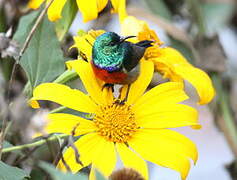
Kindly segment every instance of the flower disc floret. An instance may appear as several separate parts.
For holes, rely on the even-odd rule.
[[[99,110],[96,114],[94,118],[95,125],[97,126],[99,135],[103,136],[105,138],[110,141],[115,142],[119,142],[119,143],[128,141],[136,131],[137,127],[137,124],[135,120],[135,116],[130,106],[126,104],[122,103],[118,101],[114,101],[113,103],[105,106],[100,106]]]

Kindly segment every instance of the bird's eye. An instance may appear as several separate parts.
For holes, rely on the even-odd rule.
[[[110,45],[113,46],[116,44],[114,42],[110,42]]]

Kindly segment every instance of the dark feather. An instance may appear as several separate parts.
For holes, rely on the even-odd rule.
[[[129,72],[130,71],[138,64],[140,60],[143,56],[145,52],[146,48],[151,47],[153,42],[154,41],[143,40],[145,41],[141,41],[135,44],[128,42],[125,43],[129,43],[129,44],[132,49],[130,56],[131,57],[126,58],[123,64],[125,69]]]

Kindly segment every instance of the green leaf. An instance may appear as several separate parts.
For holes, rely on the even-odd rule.
[[[32,180],[45,180],[47,175],[45,172],[40,169],[33,169],[30,174]]]
[[[40,162],[39,165],[42,169],[48,173],[52,179],[53,180],[76,180],[74,179],[83,180],[88,180],[88,177],[87,176],[82,174],[78,174],[66,173],[66,174],[58,170],[53,166],[49,164],[44,162]]]
[[[31,86],[33,88],[40,84],[44,82],[50,82],[54,80],[58,76],[63,73],[65,68],[63,54],[61,50],[59,42],[56,35],[55,28],[53,23],[49,21],[47,17],[44,18],[37,28],[30,42],[28,47],[20,60],[20,64],[26,73]],[[34,23],[37,16],[36,13],[32,13],[26,17],[24,17],[20,22],[20,24],[16,34],[14,38],[20,42],[24,42],[31,28]],[[32,17],[33,21],[30,21]]]
[[[90,113],[89,115],[86,113],[80,112],[63,106],[59,106],[61,107],[55,109],[50,112],[51,113],[63,113],[70,114],[81,117],[86,118],[90,117]]]
[[[202,5],[203,12],[204,14],[204,18],[208,33],[215,33],[221,28],[225,26],[229,23],[230,19],[232,16],[235,10],[235,5],[231,3],[206,3]]]
[[[14,146],[13,145],[7,141],[4,141],[3,144],[3,148],[6,148]]]
[[[63,40],[63,39],[65,35],[68,31],[75,17],[78,10],[77,5],[75,0],[68,0],[65,5],[62,12],[62,18],[55,23],[56,27],[56,31],[58,38],[60,41]]]
[[[40,13],[40,11],[34,11],[28,15],[22,17],[20,20],[16,33],[14,35],[13,39],[15,40],[22,46],[24,43],[28,33],[29,33],[37,18]]]
[[[23,170],[16,167],[10,166],[6,164],[1,161],[0,162],[0,179],[3,180],[21,180],[28,177],[30,176],[24,171]]]
[[[99,171],[95,170],[96,178],[96,180],[107,180]]]

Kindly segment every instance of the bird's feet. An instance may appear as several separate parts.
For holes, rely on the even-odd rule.
[[[119,100],[119,99],[114,102],[118,105],[124,105],[126,101],[126,99],[122,100]]]
[[[121,98],[121,90],[120,92],[119,101],[118,99],[116,103],[122,105],[124,105],[127,100],[128,100],[128,96],[130,88],[130,84],[129,83],[126,91],[126,94],[123,100]]]
[[[114,84],[107,83],[103,85],[102,90],[102,92],[104,88],[109,88],[107,89],[111,88],[113,93],[114,91]]]

